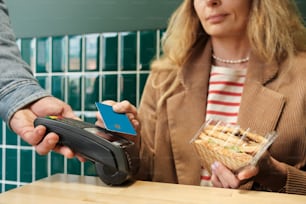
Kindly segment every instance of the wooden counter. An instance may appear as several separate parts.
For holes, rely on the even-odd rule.
[[[198,203],[215,204],[220,204],[224,203],[229,204],[269,204],[273,203],[278,204],[306,204],[306,196],[275,193],[236,190],[183,185],[149,182],[137,181],[129,185],[117,187],[109,187],[102,183],[99,178],[95,177],[59,174],[58,174],[15,189],[0,194],[0,203],[13,204],[33,204],[37,203],[42,204],[71,204],[120,203],[129,203],[136,204],[141,203],[152,204],[150,203],[159,204],[194,204]]]

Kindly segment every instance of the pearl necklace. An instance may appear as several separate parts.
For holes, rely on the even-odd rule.
[[[220,62],[228,64],[239,64],[244,63],[249,61],[249,57],[243,58],[244,59],[232,60],[223,59],[218,57],[213,54],[212,55],[213,59],[214,59]]]

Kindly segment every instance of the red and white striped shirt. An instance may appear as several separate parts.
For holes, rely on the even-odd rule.
[[[210,119],[219,120],[227,123],[236,124],[240,105],[241,97],[245,80],[246,73],[247,69],[238,69],[228,68],[224,67],[212,66],[210,77],[208,95],[206,115],[206,120]]]
[[[210,119],[223,121],[223,122],[232,124],[236,124],[237,122],[241,98],[247,70],[246,68],[242,68],[236,69],[217,66],[212,66],[210,76],[208,94],[206,112],[206,120]],[[200,185],[205,186],[210,186],[210,176],[207,170],[202,167],[201,181]]]

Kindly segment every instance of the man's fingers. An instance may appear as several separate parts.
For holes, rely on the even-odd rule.
[[[45,133],[46,129],[44,126],[39,126],[34,129],[33,128],[25,127],[22,133],[18,133],[22,139],[26,142],[31,145],[37,145],[42,139]]]
[[[72,158],[76,155],[74,153],[69,147],[65,146],[58,145],[59,139],[58,135],[54,133],[50,133],[45,136],[45,137],[39,144],[35,146],[35,148],[38,154],[42,155],[46,155],[47,154],[52,150],[57,153],[61,154],[67,158]]]
[[[53,151],[63,155],[67,158],[72,158],[76,155],[75,154],[69,147],[65,146],[62,146],[58,145],[54,147],[53,150]]]
[[[58,135],[57,135],[54,133],[48,133],[41,142],[35,146],[35,148],[38,154],[43,155],[47,154],[50,151],[55,148],[57,143],[58,143],[59,139]]]

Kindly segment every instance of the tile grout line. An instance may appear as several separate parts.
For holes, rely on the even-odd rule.
[[[17,139],[17,149],[16,147],[17,153],[17,173],[16,171],[17,175],[16,174],[17,178],[17,187],[21,186],[20,185],[20,178],[21,168],[20,170],[21,166],[21,157],[20,144],[21,146],[20,141],[20,136],[18,136]]]
[[[140,61],[140,45],[141,47],[140,42],[141,44],[140,37],[140,31],[137,31],[136,40],[136,102],[135,106],[137,107],[139,106],[140,98],[139,99],[140,95],[139,91],[140,87],[140,70],[142,69],[142,65]]]
[[[33,74],[36,79],[37,73],[37,68],[36,70],[37,66],[37,38],[33,38],[31,50],[33,51],[33,56],[31,57],[35,58],[33,60]],[[36,180],[36,165],[35,148],[33,147],[31,147],[32,151],[32,182]]]
[[[121,99],[121,94],[123,79],[121,75],[122,67],[122,59],[121,61],[122,55],[121,51],[122,43],[122,33],[119,32],[117,38],[118,42],[117,55],[118,59],[117,57],[117,101],[120,101]]]
[[[6,126],[3,120],[2,122],[2,143],[4,146],[2,148],[2,179],[1,192],[4,192],[5,190],[5,179],[6,179],[5,175],[6,163],[5,165],[6,159],[6,153],[5,149],[6,141]]]
[[[49,52],[48,53],[49,58],[48,65],[48,70],[49,68],[48,72],[50,77],[49,80],[50,93],[52,93],[52,71],[53,73],[52,68],[52,59],[53,55],[52,50],[53,52],[52,41],[52,37],[48,37]],[[51,159],[52,155],[50,151],[47,155],[47,168],[48,166],[47,171],[48,171],[47,175],[50,176],[51,176],[52,161],[51,163],[52,157]]]
[[[69,54],[69,39],[67,35],[65,35],[63,39],[64,47],[65,47],[64,52],[64,58],[65,62],[64,64],[65,84],[65,102],[68,103],[68,81],[69,77],[68,72],[68,66],[69,58],[68,60]],[[64,174],[67,174],[68,162],[66,157],[64,157]]]
[[[83,77],[85,72],[86,58],[86,35],[84,34],[81,39],[82,39],[81,56],[81,63],[82,61],[81,68],[81,76]],[[83,93],[84,87],[84,80],[81,80],[81,112],[81,117],[83,121],[84,119],[84,91]],[[81,175],[83,176],[85,173],[85,167],[84,162],[81,162]]]

